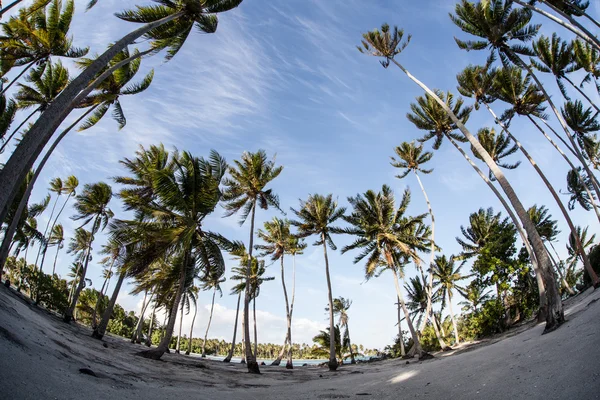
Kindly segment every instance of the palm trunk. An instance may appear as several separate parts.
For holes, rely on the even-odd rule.
[[[68,195],[66,199],[51,225],[49,231],[49,235],[51,235],[52,231],[58,220],[69,200],[74,194],[75,192],[73,191]],[[42,270],[44,263],[47,250],[47,246],[46,246],[42,254],[42,259],[40,265],[40,270]],[[53,275],[54,273],[54,268],[53,270]],[[57,245],[60,246],[60,244]]]
[[[178,306],[182,299],[184,289],[186,273],[186,268],[182,268],[174,300],[170,310],[168,322],[166,328],[165,335],[162,339],[157,348],[143,351],[137,354],[147,358],[157,360],[161,358],[163,354],[167,351],[171,340],[176,320]],[[188,256],[187,253],[184,262],[184,266],[188,267]]]
[[[60,195],[61,194],[57,194],[57,196],[53,205],[50,216],[43,233],[43,241],[38,249],[38,253],[36,257],[35,266],[36,269],[38,266],[39,256],[40,258],[41,253],[46,251],[48,246],[48,237],[47,239],[48,230],[51,224],[52,220]],[[42,269],[40,264],[40,273]],[[38,281],[38,285],[39,287],[39,283]]]
[[[239,311],[241,299],[241,291],[238,295],[238,299],[237,304],[235,321],[234,324],[233,337],[230,349],[228,354],[223,361],[224,362],[230,362],[232,357],[233,357],[235,349],[236,337],[238,321]]]
[[[455,340],[455,344],[459,344],[460,343],[457,326],[455,318],[453,311],[452,302],[452,298],[450,289],[448,289],[448,294],[447,292],[448,300],[448,305],[454,332]]]
[[[76,286],[78,283],[79,276],[79,272],[81,268],[81,262],[77,262],[77,267],[75,271],[75,275],[69,291],[68,302],[70,304],[74,294]]]
[[[600,43],[592,37],[588,36],[588,32],[580,30],[578,26],[574,24],[565,22],[565,21],[541,9],[530,4],[523,0],[514,0],[514,2],[522,6],[538,13],[544,16],[558,24],[564,28],[570,31],[600,51]],[[553,8],[549,3],[543,2],[551,8]]]
[[[20,79],[22,75],[30,69],[36,62],[41,61],[40,59],[35,59],[32,61],[24,68],[22,70],[5,88],[4,86],[0,92],[0,95],[4,95],[10,87]],[[4,10],[1,11],[4,12]]]
[[[397,293],[398,300],[403,311],[413,340],[414,346],[413,345],[414,351],[418,358],[422,358],[426,354],[422,348],[419,339],[417,332],[414,327],[411,320],[409,312],[405,304],[401,291],[397,272],[394,265],[391,261],[391,255],[387,254],[386,256],[388,260],[388,266],[392,271],[394,275],[394,281]]]
[[[290,348],[291,349],[291,318],[290,309],[285,281],[284,266],[284,256],[282,253],[281,260],[281,277],[286,309],[286,316],[287,324],[286,339],[284,342],[283,348],[278,357],[271,365],[279,365],[280,362],[283,356],[286,345],[289,340]],[[286,369],[293,369],[293,362],[291,356],[291,351],[288,351],[288,359],[286,363]]]
[[[447,134],[448,139],[470,164],[473,168],[486,183],[504,207],[520,235],[531,260],[536,276],[536,282],[538,286],[539,298],[539,304],[538,321],[542,321],[547,319],[547,303],[545,286],[543,278],[543,273],[539,266],[536,256],[532,248],[526,232],[522,228],[517,217],[514,213],[512,209],[501,194],[490,180],[487,175],[482,172],[478,167],[457,143]],[[441,336],[445,336],[444,332]],[[443,331],[443,326],[441,330]]]
[[[241,343],[242,347],[241,358],[240,363],[242,364],[246,364],[246,350],[245,341],[244,339]],[[245,332],[245,323],[243,318],[242,321],[242,331]]]
[[[346,332],[348,339],[350,351],[351,364],[356,364],[356,361],[354,357],[354,353],[352,347],[352,345],[350,337],[348,324],[346,324]]]
[[[292,359],[293,353],[293,345],[291,329],[292,320],[293,314],[293,310],[295,299],[295,280],[296,274],[295,257],[295,253],[293,256],[293,268],[292,277],[293,281],[292,288],[292,296],[290,306],[288,326],[288,359],[286,363],[286,369],[293,369],[293,363]]]
[[[206,357],[206,344],[207,338],[211,323],[213,314],[215,297],[217,288],[215,286],[213,293],[210,312],[209,319],[205,333],[205,335],[202,347],[202,357]]]
[[[330,352],[328,366],[330,371],[334,371],[337,370],[338,364],[336,356],[335,341],[335,329],[334,325],[333,304],[333,299],[331,283],[329,269],[326,238],[324,233],[322,233],[321,238],[323,245],[324,258],[325,262],[326,276],[328,291],[329,313],[330,326],[329,330],[330,338]]]
[[[98,214],[93,223],[89,241],[88,246],[84,260],[81,276],[76,289],[72,298],[70,306],[66,310],[63,318],[64,322],[70,322],[73,318],[73,314],[77,304],[79,296],[82,290],[85,285],[85,279],[87,272],[87,270],[91,256],[91,251],[95,233],[96,233],[99,228],[100,219]]]
[[[25,118],[12,132],[0,147],[0,153],[4,152],[9,143],[12,139],[27,122],[36,112],[40,111],[40,108],[38,107]]]
[[[432,267],[434,263],[435,255],[435,220],[432,208],[427,194],[420,178],[416,170],[414,172],[425,199],[431,219],[431,242],[429,272],[429,279],[427,287],[427,304],[425,314],[419,331],[422,334],[424,330],[431,312],[432,304],[433,273]],[[445,346],[441,341],[442,350]],[[423,275],[423,282],[426,282]]]
[[[249,278],[251,274],[251,270],[253,246],[253,237],[255,220],[256,202],[254,198],[252,208],[250,233],[248,253],[249,256],[246,271],[246,278],[244,302],[243,326],[245,349],[245,353],[248,371],[250,373],[260,374],[260,372],[258,364],[256,360],[256,356],[252,351],[249,321],[249,305],[251,298]]]
[[[0,248],[0,269],[3,267],[8,255],[8,247],[4,248],[4,241],[8,240],[11,241],[16,231],[18,223],[26,207],[33,188],[52,152],[64,136],[86,116],[98,106],[96,105],[88,110],[83,114],[72,124],[63,131],[48,150],[44,157],[38,165],[31,179],[28,183],[26,191],[21,200],[9,227],[5,234],[3,244]],[[2,195],[0,192],[0,198]]]
[[[560,268],[560,267],[550,252],[548,252],[558,274],[560,278],[562,286],[568,291],[570,295],[575,295],[575,293],[566,280]]]
[[[95,306],[92,316],[92,329],[95,329],[97,326],[97,314],[99,306],[103,298],[104,294],[104,290],[107,284],[108,279],[106,278],[104,281]]]
[[[271,364],[273,366],[279,366],[283,357],[285,354],[287,348],[288,342],[288,332],[286,329],[286,333],[283,345],[282,344],[281,349],[277,357]]]
[[[600,51],[600,39],[586,28],[585,26],[581,24],[572,16],[562,11],[558,8],[552,4],[547,1],[543,0],[541,1],[563,18],[567,19],[570,23],[570,24],[578,29],[592,41],[593,41],[595,47]]]
[[[14,1],[5,7],[1,9],[0,10],[0,18],[2,17],[4,13],[5,13],[18,4],[23,0],[16,0]]]
[[[593,100],[589,98],[586,94],[580,87],[576,85],[565,75],[563,78],[564,79],[583,97],[587,100],[590,105],[598,112],[600,112],[600,108],[597,106]]]
[[[195,321],[197,314],[197,309],[198,305],[197,302],[197,298],[195,304],[194,302],[194,307],[195,311],[194,314],[190,328],[190,333],[188,339],[188,348],[185,353],[185,355],[190,355],[191,352],[192,354],[192,345],[193,329],[195,322]]]
[[[45,146],[61,123],[78,104],[73,101],[80,95],[86,96],[95,88],[88,85],[120,51],[150,31],[182,16],[186,13],[180,11],[153,22],[146,24],[124,36],[107,49],[102,55],[97,58],[69,84],[41,115],[16,148],[0,173],[0,185],[3,189],[0,193],[0,224],[3,223],[10,204],[16,193],[18,185],[22,182],[24,178]],[[102,83],[96,79],[95,84]]]
[[[398,322],[398,335],[400,344],[401,356],[401,357],[405,357],[406,356],[406,352],[404,344],[402,329],[401,324],[401,310],[400,299],[398,298],[397,306]]]
[[[155,317],[155,313],[157,306],[157,302],[155,301],[150,319],[148,332],[147,337],[145,343],[146,346],[150,348],[152,341],[151,335],[152,336],[154,321]]]
[[[179,329],[176,345],[176,353],[179,354],[180,352],[180,343],[182,332],[182,324],[184,312],[184,299],[182,296],[181,303],[181,311]]]
[[[551,263],[542,241],[526,210],[502,171],[487,152],[450,109],[438,96],[425,85],[413,76],[400,64],[396,60],[392,60],[410,79],[424,90],[443,108],[452,120],[474,148],[477,153],[480,154],[486,164],[498,181],[515,210],[525,229],[528,237],[532,245],[533,250],[544,279],[548,309],[546,320],[545,332],[549,332],[555,329],[564,322],[564,312],[560,295],[553,278]]]
[[[152,300],[153,295],[152,293],[150,297],[147,302],[147,291],[144,291],[144,297],[142,307],[140,311],[140,316],[136,325],[136,328],[134,329],[134,333],[131,339],[131,343],[135,343],[139,344],[141,343],[141,339],[145,312],[148,306]]]
[[[254,297],[253,302],[253,318],[254,338],[254,353],[255,357],[258,357],[257,348],[257,331],[256,312],[256,297]]]
[[[57,260],[58,254],[59,254],[61,242],[57,244],[57,249],[54,260],[53,265],[53,270],[52,274],[54,277],[55,271]]]
[[[115,304],[121,288],[126,276],[126,272],[123,270],[120,271],[118,279],[112,295],[108,305],[104,313],[101,321],[99,325],[93,330],[92,337],[101,340],[105,334],[108,324],[113,312]]]

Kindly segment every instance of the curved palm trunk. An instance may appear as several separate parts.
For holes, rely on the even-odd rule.
[[[235,321],[234,324],[233,337],[230,349],[228,354],[223,361],[224,362],[230,362],[232,357],[233,357],[235,349],[236,337],[238,321],[239,311],[241,299],[241,291],[238,295],[238,299],[237,304]]]
[[[243,324],[245,351],[248,372],[251,373],[259,374],[260,372],[258,364],[256,360],[256,356],[252,351],[252,347],[250,334],[249,313],[249,304],[251,300],[250,285],[249,278],[251,274],[251,269],[253,246],[253,237],[255,220],[256,202],[254,198],[252,208],[250,233],[248,253],[248,261],[246,269],[246,279],[244,301]]]
[[[207,326],[202,347],[202,357],[206,357],[206,344],[207,338],[211,323],[213,314],[215,297],[216,293],[216,287],[215,287],[212,298],[211,307],[209,318],[209,320]]]
[[[284,263],[284,256],[282,255],[280,260],[281,264],[281,277],[284,296],[285,301],[286,313],[287,326],[286,337],[281,351],[278,357],[271,365],[279,365],[282,358],[285,352],[286,346],[289,340],[290,350],[291,348],[291,320],[290,307],[288,299],[287,290],[285,282]],[[286,363],[286,369],[293,369],[293,362],[291,358],[291,350],[288,353],[288,359]]]
[[[522,6],[538,13],[553,21],[561,26],[566,29],[570,31],[600,51],[600,43],[592,34],[592,37],[588,36],[590,33],[585,30],[580,30],[580,24],[568,23],[561,19],[549,13],[522,0],[514,0],[514,2]],[[557,10],[548,3],[544,2],[547,5],[557,11]]]
[[[536,275],[536,282],[538,287],[539,297],[539,304],[538,321],[540,322],[547,319],[547,303],[545,286],[543,278],[543,273],[539,267],[539,263],[537,262],[536,255],[531,247],[530,242],[526,233],[521,226],[517,217],[514,213],[512,209],[495,186],[490,180],[487,175],[483,173],[473,161],[457,143],[448,135],[446,137],[463,156],[486,183],[504,207],[520,235],[528,253]],[[442,336],[446,336],[443,332],[443,328],[441,326]]]
[[[330,325],[329,329],[330,339],[330,352],[328,366],[330,371],[334,371],[338,369],[338,364],[336,356],[335,341],[335,329],[334,325],[333,304],[333,300],[331,282],[330,278],[328,258],[327,251],[327,246],[325,238],[325,234],[321,234],[321,238],[323,245],[324,258],[325,262],[326,276],[328,291],[329,313]]]
[[[48,233],[48,230],[51,224],[54,213],[58,202],[60,195],[58,194],[52,207],[50,216],[43,233],[43,242],[40,244],[36,258],[35,264],[34,265],[36,269],[38,266],[39,256],[40,258],[41,253],[46,251],[48,246],[48,238],[46,237]],[[41,271],[41,265],[40,267],[40,273]],[[38,282],[38,287],[39,285],[39,280]]]
[[[455,318],[453,311],[452,302],[452,297],[450,289],[449,288],[447,293],[448,299],[448,305],[452,323],[453,324],[453,328],[455,339],[455,344],[459,344],[460,343],[457,326]]]
[[[571,25],[574,26],[586,35],[590,39],[594,42],[596,48],[600,51],[600,39],[598,39],[596,35],[589,31],[584,25],[579,23],[575,18],[559,9],[552,4],[544,0],[540,0],[555,12],[564,18],[568,20]],[[588,16],[588,18],[592,21],[597,25],[599,24]]]
[[[52,275],[54,276],[55,272],[56,265],[57,261],[58,254],[59,254],[61,242],[57,244],[57,249],[54,260],[53,265]]]
[[[134,330],[134,333],[131,339],[131,343],[135,343],[139,344],[141,343],[141,339],[145,312],[148,306],[152,300],[153,295],[152,293],[150,297],[147,302],[147,291],[144,291],[144,297],[142,307],[140,311],[140,316]]]
[[[16,0],[14,1],[5,7],[1,9],[0,10],[0,17],[1,19],[2,15],[21,2],[23,0]]]
[[[430,252],[431,252],[429,268],[429,279],[426,292],[427,296],[427,304],[425,314],[419,330],[422,335],[431,312],[432,304],[433,275],[433,271],[432,267],[434,263],[435,255],[435,220],[432,208],[427,194],[420,178],[420,177],[415,169],[414,172],[425,199],[431,219],[431,247]],[[446,347],[440,335],[438,338],[439,343],[442,349]],[[422,278],[424,283],[426,282],[421,269]]]
[[[100,304],[104,295],[104,291],[106,287],[108,280],[106,277],[105,279],[102,286],[98,296],[94,310],[92,316],[92,329],[95,329],[97,326],[97,314],[99,307]],[[112,269],[112,264],[111,267]]]
[[[450,350],[451,348],[445,343],[437,325],[435,318],[431,318],[433,328],[437,339],[439,344],[442,351]],[[426,324],[427,318],[425,318],[422,326],[419,333],[422,335]],[[421,275],[421,279],[425,282],[425,277],[421,267],[418,267]],[[427,305],[430,307],[429,310],[428,315],[432,315],[431,302]],[[433,279],[432,269],[430,271],[430,280],[432,283]]]
[[[195,304],[194,302],[194,307],[195,311],[194,314],[190,328],[190,331],[188,343],[188,348],[185,353],[185,355],[189,355],[192,351],[192,347],[193,329],[195,322],[195,321],[197,314],[197,300]]]
[[[3,189],[0,193],[0,224],[4,222],[9,205],[14,197],[18,186],[23,180],[28,172],[43,149],[61,123],[78,104],[75,100],[85,98],[102,80],[96,79],[92,85],[89,84],[119,52],[153,29],[165,24],[184,15],[184,11],[180,11],[153,22],[146,24],[124,36],[110,47],[75,78],[70,83],[40,116],[9,158],[0,174],[0,185]],[[109,77],[103,73],[100,77]]]
[[[257,332],[256,313],[256,298],[254,298],[253,301],[253,318],[254,338],[254,354],[256,358],[258,356],[257,351]]]
[[[178,306],[182,299],[185,282],[185,268],[182,268],[174,300],[170,310],[169,317],[164,336],[156,349],[146,350],[138,353],[139,356],[156,360],[160,359],[165,352],[167,352],[169,344],[171,340],[176,320]],[[188,266],[188,258],[186,254],[184,265]]]
[[[517,196],[504,174],[498,166],[477,140],[442,100],[430,89],[416,78],[400,64],[395,59],[391,60],[415,83],[428,93],[445,111],[481,157],[496,178],[516,212],[523,225],[528,237],[531,242],[535,257],[542,272],[545,286],[548,309],[546,320],[545,332],[549,332],[555,329],[564,322],[564,312],[561,298],[552,273],[552,267],[549,257],[541,239],[526,210]]]
[[[157,306],[157,302],[155,301],[150,319],[148,332],[145,344],[148,347],[150,347],[152,342],[152,336],[154,321],[155,317],[155,313]]]
[[[126,275],[125,271],[120,271],[119,276],[108,305],[105,311],[104,311],[102,319],[99,325],[93,330],[92,337],[101,340],[105,334],[108,324],[113,312],[119,292],[123,283],[125,279]]]
[[[588,96],[586,94],[580,87],[576,85],[566,76],[563,77],[582,97],[586,99],[591,106],[598,112],[600,112],[600,107],[598,107],[592,99]]]
[[[401,292],[398,276],[397,272],[393,264],[390,259],[391,255],[387,254],[388,262],[388,266],[392,271],[394,275],[394,281],[397,293],[398,300],[401,307],[404,313],[414,345],[413,349],[418,358],[422,358],[426,354],[422,348],[419,339],[417,332],[414,327],[411,320],[409,312],[405,304],[403,296]]]
[[[182,331],[182,324],[184,312],[184,299],[182,296],[181,306],[179,330],[177,339],[176,348],[176,353],[179,354],[180,352],[180,343]]]
[[[346,324],[346,334],[348,338],[348,340],[350,351],[351,364],[356,364],[356,361],[354,357],[354,353],[352,347],[352,345],[350,337],[348,324]]]
[[[568,291],[570,295],[575,295],[575,293],[571,287],[568,284],[558,264],[550,252],[548,252],[558,274],[560,278],[562,286]]]
[[[496,121],[514,142],[534,168],[550,192],[560,209],[568,225],[571,232],[575,238],[579,254],[581,255],[586,269],[592,278],[594,285],[598,285],[600,283],[589,261],[581,243],[579,236],[577,235],[577,231],[567,210],[558,195],[556,191],[538,165],[531,156],[512,133],[508,130],[504,124],[496,118]],[[528,116],[531,122],[537,127],[541,129],[533,119]],[[492,110],[492,115],[495,115]]]
[[[0,147],[0,153],[4,152],[4,151],[10,142],[13,138],[19,131],[31,118],[36,112],[40,111],[40,108],[38,107],[25,118],[12,132]]]
[[[30,195],[39,176],[50,156],[62,138],[86,116],[98,106],[94,106],[81,115],[77,120],[63,131],[47,151],[44,157],[38,165],[31,179],[28,183],[26,191],[19,203],[18,207],[8,229],[5,233],[2,246],[0,248],[0,269],[3,267],[8,255],[8,246],[4,246],[5,240],[12,241],[22,214],[26,208]],[[0,198],[2,195],[0,192]]]
[[[50,235],[59,218],[67,204],[69,200],[74,195],[74,191],[68,195],[66,199],[51,225],[49,231],[49,235]],[[42,253],[42,257],[40,265],[40,272],[42,269],[44,264],[45,258],[47,252],[48,246],[46,245]],[[54,268],[53,270],[53,275],[54,273]],[[60,247],[60,244],[57,245]],[[56,264],[56,259],[55,262]]]
[[[404,345],[402,329],[401,324],[401,310],[400,299],[398,298],[397,306],[398,322],[398,335],[400,343],[401,357],[405,357],[406,353],[405,347]]]
[[[293,264],[292,281],[293,279],[292,288],[292,295],[291,299],[289,315],[288,332],[288,358],[286,364],[286,369],[293,369],[293,362],[292,358],[293,352],[293,345],[291,329],[292,318],[293,314],[293,310],[295,299],[295,280],[296,274],[295,253],[293,256]]]

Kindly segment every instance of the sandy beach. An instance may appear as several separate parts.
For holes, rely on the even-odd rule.
[[[0,380],[3,399],[215,399],[263,399],[275,396],[298,399],[375,398],[412,398],[495,399],[515,398],[542,399],[600,399],[600,373],[597,368],[600,357],[600,291],[588,291],[565,303],[568,322],[552,334],[542,335],[543,325],[523,327],[497,338],[467,345],[455,351],[435,355],[434,359],[421,362],[398,359],[343,367],[333,374],[321,367],[301,367],[290,371],[279,367],[262,366],[260,376],[246,374],[245,366],[235,363],[228,364],[167,353],[161,361],[151,361],[134,355],[143,348],[116,337],[107,336],[103,342],[92,339],[88,328],[75,324],[68,325],[46,312],[28,304],[2,286],[0,293]],[[83,367],[92,370],[96,377],[80,372]]]

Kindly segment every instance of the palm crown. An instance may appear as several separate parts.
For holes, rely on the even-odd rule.
[[[545,118],[544,112],[545,108],[543,104],[546,99],[543,93],[536,84],[531,83],[531,77],[527,74],[523,77],[523,71],[518,67],[503,67],[496,71],[494,83],[494,93],[497,98],[511,105],[511,108],[505,111],[499,119],[510,122],[514,115],[531,116]]]
[[[396,177],[400,179],[404,178],[411,172],[420,172],[424,174],[428,174],[432,172],[432,169],[423,169],[422,165],[430,161],[433,156],[433,153],[427,151],[423,152],[423,145],[416,146],[414,142],[404,142],[395,148],[395,152],[398,158],[391,157],[391,165],[397,168],[404,169],[406,170]]]
[[[69,81],[69,75],[68,71],[60,62],[50,63],[44,68],[37,68],[32,70],[26,80],[34,85],[31,86],[19,83],[19,90],[15,96],[19,108],[27,108],[33,106],[37,106],[39,111],[44,111],[50,104],[66,86]]]
[[[267,244],[263,245],[256,245],[255,248],[262,251],[261,256],[270,255],[272,260],[277,260],[284,256],[284,254],[289,253],[291,247],[293,243],[291,242],[293,238],[290,231],[290,222],[287,220],[283,220],[275,217],[270,221],[265,222],[264,227],[264,231],[259,229],[258,236]]]
[[[112,190],[110,186],[104,182],[100,182],[95,184],[86,184],[81,194],[76,197],[77,201],[75,205],[76,215],[72,217],[75,220],[83,220],[83,225],[87,224],[94,219],[96,219],[92,228],[92,234],[94,234],[99,230],[103,230],[114,215],[108,206],[109,203],[112,198]]]
[[[332,225],[343,216],[346,210],[344,207],[338,207],[338,203],[334,200],[331,194],[325,196],[316,194],[310,196],[306,201],[300,201],[300,207],[298,210],[291,208],[292,212],[298,217],[298,220],[292,220],[291,224],[297,227],[298,231],[297,235],[301,238],[313,235],[318,235],[319,237],[313,245],[321,245],[325,243],[333,250],[337,249],[331,237],[331,233],[340,233],[341,229]]]
[[[529,215],[537,230],[541,238],[547,241],[554,241],[556,237],[560,232],[557,226],[557,221],[552,219],[552,215],[550,214],[548,209],[544,206],[539,206],[535,205],[528,209]]]
[[[573,49],[573,45],[564,41],[554,32],[551,39],[542,35],[538,40],[533,43],[533,49],[539,61],[533,58],[531,60],[532,65],[541,72],[552,73],[555,77],[558,85],[564,97],[569,99],[562,81],[566,74],[576,71],[578,68],[574,62]]]
[[[389,24],[382,24],[381,30],[375,29],[364,34],[361,43],[362,47],[357,45],[357,48],[361,53],[373,56],[386,58],[380,62],[386,69],[397,54],[399,54],[409,45],[411,37],[409,34],[403,42],[404,31],[396,26],[391,30]]]
[[[492,128],[483,128],[478,131],[477,137],[482,146],[500,167],[511,170],[516,168],[522,163],[518,161],[512,164],[503,162],[502,160],[518,151],[517,145],[512,143],[509,137],[502,132],[498,133]],[[472,147],[472,151],[476,158],[482,159],[478,152]],[[491,180],[495,179],[490,170],[489,176]]]

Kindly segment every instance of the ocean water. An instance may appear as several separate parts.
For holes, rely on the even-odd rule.
[[[293,367],[299,367],[304,365],[311,366],[319,365],[328,361],[328,359],[293,359]],[[206,358],[210,360],[218,361],[222,361],[226,356],[207,356]],[[265,364],[270,365],[273,360],[271,359],[257,359],[258,363],[265,362]],[[356,360],[367,361],[372,357],[357,356],[359,357],[355,357]],[[233,357],[231,360],[232,363],[238,363],[242,360],[238,357]],[[286,359],[283,359],[280,364],[281,367],[285,367],[286,363]],[[350,359],[344,359],[344,364],[350,364]],[[193,356],[200,357],[200,354],[192,354]]]

